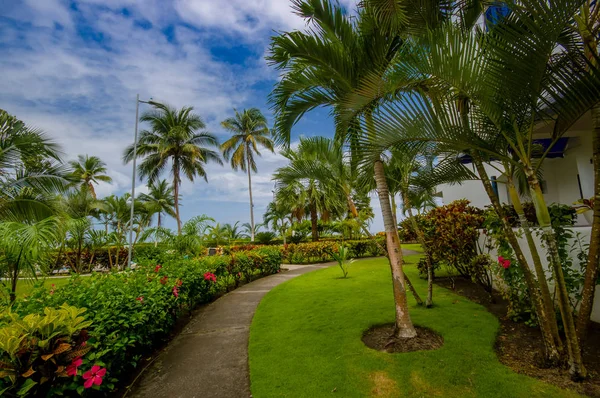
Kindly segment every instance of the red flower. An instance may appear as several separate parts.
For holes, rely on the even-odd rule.
[[[177,286],[174,286],[172,291],[174,296],[175,296],[177,299],[179,295],[179,291]]]
[[[504,268],[507,269],[510,267],[511,263],[509,259],[506,259],[501,256],[499,256],[498,259],[499,264]]]
[[[49,293],[52,295],[55,293],[55,284],[52,284],[51,287],[51,289]]]
[[[167,283],[168,278],[167,276],[163,276],[160,280],[160,283],[164,285]]]
[[[83,374],[83,378],[86,380],[84,384],[84,388],[89,388],[93,385],[102,385],[102,379],[106,373],[106,369],[101,367],[95,364],[91,369]]]
[[[136,301],[138,301],[143,304],[144,303],[144,299],[143,296],[139,296],[141,297],[136,298]]]
[[[176,285],[178,286],[176,287],[181,287],[183,283],[184,282],[180,279],[178,279]]]
[[[207,282],[208,281],[216,282],[216,275],[212,274],[214,273],[207,272],[204,274],[204,278]],[[241,273],[237,274],[240,276],[241,276]]]
[[[161,268],[162,268],[162,265],[159,264],[158,266],[157,264],[154,270],[154,272],[158,273]]]
[[[76,357],[72,362],[71,364],[67,366],[66,371],[66,372],[68,376],[76,376],[78,371],[78,367],[82,365],[82,361],[81,357]]]

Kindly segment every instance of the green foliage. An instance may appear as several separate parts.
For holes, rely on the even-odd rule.
[[[548,208],[552,221],[552,226],[572,226],[575,224],[577,217],[577,213],[575,209],[570,206],[559,204],[551,204]],[[534,205],[532,202],[527,202],[522,204],[526,219],[531,227],[539,226]],[[503,209],[508,221],[513,228],[521,226],[516,212],[513,206],[508,204],[503,204]],[[489,213],[495,213],[494,209],[490,206],[485,209],[486,215]]]
[[[86,329],[92,325],[92,321],[86,320],[85,308],[78,308],[63,304],[59,308],[43,307],[40,312],[28,314],[22,317],[17,313],[7,310],[0,320],[0,391],[10,396],[23,396],[27,395],[44,396],[62,395],[67,390],[74,391],[83,386],[83,381],[73,374],[68,374],[68,367],[75,358],[83,357],[81,367],[87,370],[93,365],[86,355],[92,349],[92,345],[87,345],[88,333]]]
[[[268,244],[272,242],[278,236],[273,232],[268,231],[264,232],[258,232],[255,236],[255,238],[259,243],[264,244]]]
[[[478,229],[482,227],[484,219],[483,211],[470,205],[468,200],[457,200],[447,205],[435,208],[419,219],[420,225],[426,239],[428,252],[432,257],[432,263],[442,263],[454,269],[466,277],[471,277],[472,263],[477,254],[477,247],[476,243],[479,236]]]
[[[312,263],[321,262],[334,261],[332,253],[337,251],[338,243],[334,241],[322,241],[316,242],[283,245],[283,257],[286,262],[294,264]],[[385,249],[385,240],[379,238],[376,240],[371,239],[365,240],[352,240],[344,241],[343,244],[349,251],[349,256],[355,258],[373,256],[380,256],[385,254],[378,245],[378,244]]]
[[[331,255],[338,264],[343,274],[343,278],[347,278],[350,266],[354,260],[350,258],[349,253],[349,249],[342,244],[339,244],[336,251],[331,251]]]
[[[47,307],[58,307],[64,303],[80,308],[87,308],[87,318],[94,323],[88,328],[89,338],[86,343],[92,350],[85,359],[106,368],[113,381],[99,386],[100,390],[107,392],[114,388],[113,382],[134,371],[142,358],[163,342],[169,335],[179,317],[186,314],[199,304],[210,301],[217,295],[234,287],[242,280],[249,281],[259,276],[279,272],[282,256],[279,249],[264,247],[257,250],[237,253],[233,256],[218,256],[195,259],[184,259],[175,255],[163,255],[164,261],[159,266],[154,258],[138,258],[138,267],[134,270],[104,274],[95,274],[89,277],[73,276],[68,284],[54,289],[40,287],[33,290],[29,296],[14,303],[13,311],[20,316],[40,313]],[[211,274],[216,276],[213,281]]]

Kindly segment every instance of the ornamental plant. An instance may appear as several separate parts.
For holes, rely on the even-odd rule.
[[[62,395],[69,390],[81,393],[86,387],[78,377],[92,347],[86,343],[89,337],[87,329],[92,325],[92,321],[86,319],[84,308],[78,308],[64,304],[57,308],[45,307],[41,313],[31,313],[22,317],[17,313],[7,310],[0,322],[0,384],[0,395],[23,395],[49,396]]]
[[[331,255],[338,264],[343,274],[343,278],[347,278],[349,270],[350,265],[354,262],[354,259],[351,259],[349,253],[349,249],[342,244],[337,245],[337,251],[332,251]]]
[[[64,303],[75,308],[86,308],[86,319],[93,323],[87,328],[85,345],[87,352],[60,362],[65,375],[49,379],[43,384],[58,395],[61,391],[73,390],[84,392],[86,383],[99,394],[111,396],[118,381],[130,374],[139,366],[140,361],[168,338],[178,318],[187,314],[199,304],[205,303],[234,286],[241,278],[235,260],[231,269],[237,273],[229,273],[231,257],[223,256],[194,259],[167,259],[159,264],[151,259],[137,259],[138,267],[134,270],[104,274],[95,274],[89,277],[74,276],[66,285],[56,288],[38,287],[27,297],[16,300],[11,311],[21,319],[32,314],[44,313],[45,307],[58,308]],[[277,273],[281,263],[281,254],[279,250],[259,250],[243,254],[249,259],[249,271],[253,278],[268,273]],[[14,324],[14,320],[4,317],[0,327]],[[37,371],[31,377],[35,378],[42,373]],[[79,338],[75,330],[71,339]],[[19,369],[19,376],[28,371]],[[38,388],[28,383],[27,387]],[[82,377],[87,372],[88,378]],[[22,383],[15,387],[22,388]],[[9,385],[2,384],[3,389]]]
[[[460,275],[471,278],[473,273],[471,268],[474,259],[477,255],[477,241],[479,237],[479,229],[483,226],[484,216],[482,210],[470,205],[468,200],[457,200],[447,205],[435,208],[430,211],[419,220],[431,257],[432,263],[442,263],[456,270]]]

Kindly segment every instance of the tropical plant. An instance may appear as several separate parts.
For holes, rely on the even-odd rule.
[[[287,231],[289,228],[291,219],[290,213],[286,206],[280,202],[274,201],[268,204],[267,209],[263,216],[264,225],[271,228],[279,233],[283,240],[284,246],[286,243]]]
[[[343,278],[347,278],[350,266],[354,260],[350,258],[349,249],[342,244],[337,246],[337,251],[331,251],[331,255],[338,264],[343,274]]]
[[[598,102],[600,95],[597,72],[581,51],[554,51],[563,38],[582,2],[565,0],[550,4],[533,1],[510,3],[511,14],[491,28],[483,41],[480,32],[472,32],[455,23],[447,23],[422,36],[429,44],[423,47],[422,40],[408,40],[403,47],[391,74],[386,75],[386,81],[375,76],[365,83],[353,107],[359,112],[365,103],[379,102],[374,134],[379,145],[389,148],[408,142],[423,141],[436,142],[453,155],[469,154],[500,219],[505,220],[501,206],[482,163],[494,159],[514,165],[527,177],[527,185],[536,208],[537,218],[552,256],[551,264],[558,286],[559,307],[565,328],[571,375],[575,380],[586,375],[582,362],[556,244],[537,174],[549,150],[544,151],[539,157],[533,155],[540,150],[533,140],[536,123],[554,123],[554,143],[565,133],[571,124]],[[541,270],[535,269],[538,279],[530,272],[525,258],[512,229],[505,223],[505,232],[522,268],[541,323],[547,358],[555,361],[562,347],[555,323],[548,319],[551,303],[544,292],[539,296],[539,286],[545,283]],[[391,94],[410,91],[400,96]]]
[[[162,226],[162,214],[164,213],[176,219],[174,191],[173,186],[170,186],[166,180],[161,180],[149,183],[148,188],[149,192],[146,194],[141,194],[138,199],[146,205],[149,209],[150,213],[157,214],[157,227],[159,230]],[[155,245],[158,245],[158,236],[155,236]]]
[[[250,203],[250,208],[251,240],[253,243],[255,237],[254,226],[254,207],[252,193],[252,189],[251,172],[257,172],[257,167],[254,157],[256,155],[261,156],[257,146],[261,146],[274,153],[274,146],[273,142],[270,138],[270,132],[268,128],[266,119],[259,109],[255,108],[245,109],[241,114],[235,109],[235,117],[224,120],[221,124],[224,128],[234,135],[220,146],[226,160],[230,160],[231,167],[235,170],[240,169],[246,173],[247,171]]]
[[[193,113],[193,107],[185,107],[178,110],[162,104],[153,103],[154,110],[145,113],[141,116],[140,121],[150,123],[150,130],[141,131],[135,156],[143,159],[138,168],[140,178],[148,178],[150,183],[156,182],[164,171],[169,167],[173,180],[175,216],[178,228],[178,234],[182,233],[182,225],[179,206],[180,187],[183,175],[192,182],[197,175],[207,180],[205,167],[208,162],[222,163],[219,153],[209,148],[218,146],[218,142],[214,135],[204,131],[197,132],[206,127],[199,115]],[[125,150],[123,158],[126,163],[132,161],[134,156],[134,145],[130,145]]]
[[[361,8],[355,20],[345,13],[343,8],[330,0],[294,0],[293,6],[296,13],[308,21],[308,31],[292,31],[273,37],[268,61],[285,72],[269,98],[276,112],[275,137],[279,142],[289,145],[292,127],[307,111],[322,106],[329,106],[336,117],[336,132],[340,139],[348,139],[353,156],[358,156],[359,148],[357,144],[359,136],[373,137],[373,107],[367,102],[363,102],[346,124],[341,116],[346,101],[360,87],[363,78],[383,75],[401,43],[400,37],[378,26],[373,19],[374,14]],[[384,224],[388,238],[387,247],[392,275],[396,314],[395,337],[413,338],[417,334],[408,312],[404,275],[402,268],[402,257],[396,224],[393,219],[381,152],[364,160],[374,171]],[[361,129],[358,122],[361,118],[368,121],[365,130]]]
[[[108,183],[112,182],[112,178],[106,174],[107,170],[106,165],[98,156],[79,155],[78,160],[70,161],[69,163],[72,169],[72,172],[70,176],[76,184],[80,185],[81,190],[88,190],[93,198],[96,199],[96,194],[94,184],[98,184],[99,181]]]

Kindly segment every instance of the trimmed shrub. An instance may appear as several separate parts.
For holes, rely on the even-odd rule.
[[[118,273],[94,274],[88,277],[74,276],[67,285],[51,290],[41,287],[34,290],[31,295],[15,302],[12,311],[19,316],[44,313],[46,307],[57,308],[65,303],[78,308],[85,308],[87,317],[91,324],[87,329],[88,337],[86,344],[91,350],[83,359],[85,365],[96,365],[106,368],[106,383],[92,388],[107,393],[114,388],[114,383],[134,371],[142,358],[150,353],[168,337],[179,317],[189,312],[197,305],[211,300],[216,296],[239,284],[241,279],[248,281],[259,276],[279,272],[282,256],[278,249],[262,248],[254,251],[240,252],[233,256],[206,257],[198,259],[173,259],[158,265],[155,261],[140,259],[138,268]],[[68,389],[72,378],[57,378],[51,387],[57,391]],[[9,379],[4,377],[3,383],[7,383]]]

